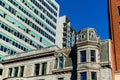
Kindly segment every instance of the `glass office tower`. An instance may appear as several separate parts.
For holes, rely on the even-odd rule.
[[[53,45],[55,44],[56,32],[57,19],[59,15],[59,7],[58,3],[54,0],[0,0],[0,54],[1,58],[0,59],[3,59],[2,55],[3,56],[7,54],[13,55],[13,54],[17,53],[34,49],[39,48],[41,48]]]

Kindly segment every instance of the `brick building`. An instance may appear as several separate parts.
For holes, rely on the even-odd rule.
[[[113,76],[115,72],[115,80],[119,80],[120,76],[120,60],[119,62],[120,58],[120,0],[108,0],[108,6],[109,4],[108,8],[109,6],[109,13],[108,11],[109,15],[110,31],[110,36],[112,44],[111,47],[112,45],[112,55],[113,67],[114,65],[113,70]]]

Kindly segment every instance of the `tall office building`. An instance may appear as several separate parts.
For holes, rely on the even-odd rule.
[[[119,80],[120,78],[120,0],[108,0],[109,10],[108,14],[109,12],[109,17],[110,23],[109,21],[110,25],[110,36],[112,44],[112,53],[113,51],[112,58],[114,68],[113,69],[113,74],[115,71],[115,80]]]
[[[59,15],[59,7],[58,3],[54,0],[0,0],[0,55],[3,56],[7,54],[14,54],[20,52],[26,51],[38,48],[41,48],[53,45],[55,44],[56,32],[57,19]],[[1,58],[2,60],[2,57]]]
[[[56,35],[57,33],[56,38],[56,46],[57,44],[60,48],[64,48],[68,47],[69,48],[74,46],[76,41],[76,38],[77,34],[75,30],[71,27],[70,22],[70,20],[66,17],[68,16],[62,16],[58,18],[57,29]]]

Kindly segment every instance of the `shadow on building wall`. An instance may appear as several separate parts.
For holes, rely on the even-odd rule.
[[[71,76],[70,80],[77,80],[77,49],[76,44],[71,50],[71,51],[69,55],[70,59],[71,57],[72,62],[73,70],[72,68]]]

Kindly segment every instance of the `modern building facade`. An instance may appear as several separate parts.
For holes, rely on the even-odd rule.
[[[108,40],[100,41],[98,36],[96,32],[93,28],[85,28],[80,31],[76,44],[73,48],[66,48],[60,49],[59,47],[55,46],[48,47],[44,48],[21,53],[13,55],[9,55],[5,57],[5,60],[1,62],[3,65],[3,67],[2,80],[110,80],[112,79],[111,72],[111,59],[109,53],[110,55],[110,40]]]
[[[68,47],[69,48],[74,46],[76,41],[77,33],[71,26],[70,24],[70,20],[66,17],[68,16],[62,16],[58,18],[57,28],[57,32],[55,33],[57,33],[56,38],[56,46],[57,44],[60,48],[64,48]]]
[[[58,20],[59,14],[59,7],[58,3],[54,0],[0,0],[0,54],[1,58],[0,59],[2,59],[2,55],[3,56],[7,54],[11,54],[11,55],[16,53],[30,50],[34,49],[41,48],[53,45],[55,44],[56,36],[57,18]]]
[[[113,76],[115,72],[115,80],[119,80],[120,78],[120,60],[119,62],[120,58],[120,0],[108,0],[108,6],[109,4],[108,8],[109,6],[109,10],[108,14],[109,12],[109,17],[110,31],[110,36],[112,44],[112,55],[113,67],[114,65],[113,70]]]

